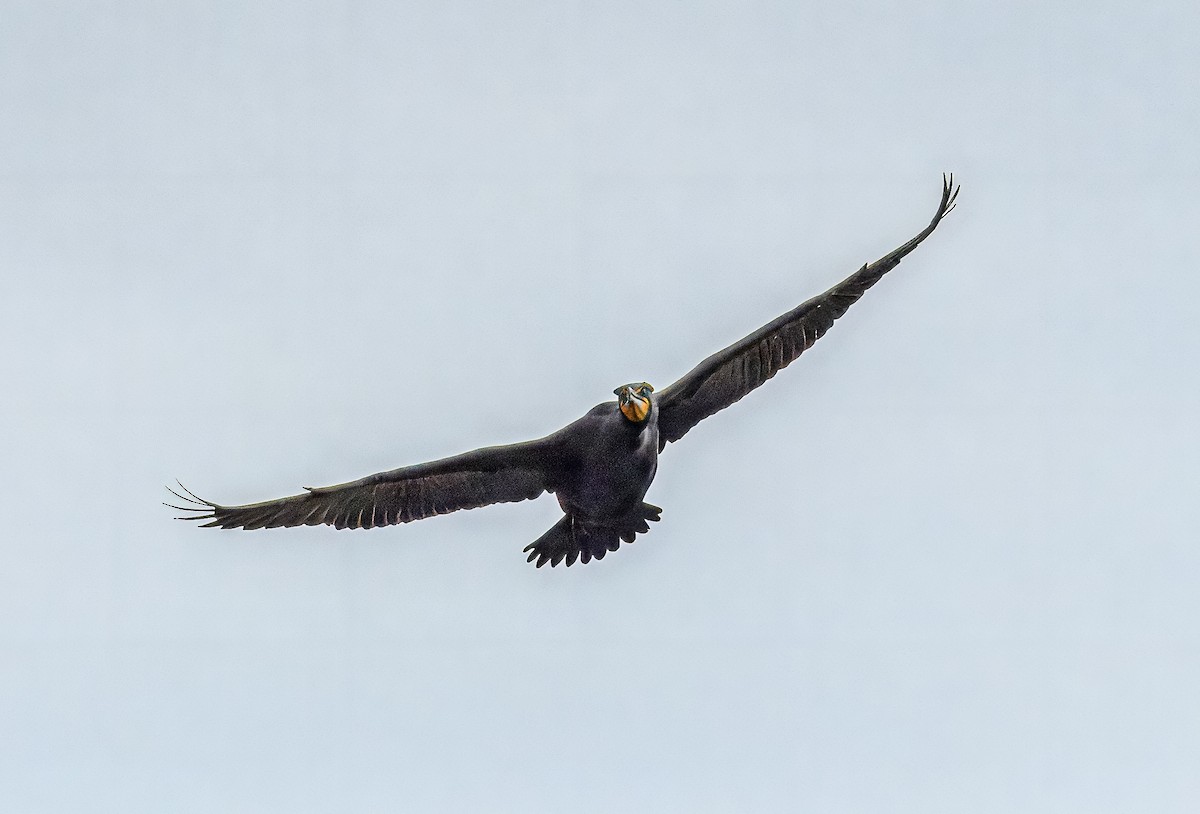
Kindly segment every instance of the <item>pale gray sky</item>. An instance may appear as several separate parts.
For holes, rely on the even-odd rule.
[[[1197,473],[1200,65],[1195,4],[1079,3],[422,3],[5,2],[0,8],[0,485],[6,517],[0,559],[0,808],[15,812],[795,812],[1192,812],[1200,805],[1200,616]],[[961,204],[940,229],[793,367],[665,452],[649,500],[665,508],[653,532],[596,565],[535,571],[520,552],[560,514],[550,498],[373,531],[213,532],[174,522],[158,503],[172,477],[221,502],[247,502],[556,429],[633,379],[665,385],[704,357],[911,237],[934,212],[942,170],[963,181]],[[540,386],[537,410],[509,394]]]

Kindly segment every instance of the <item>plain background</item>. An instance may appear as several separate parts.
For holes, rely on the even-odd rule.
[[[0,808],[8,812],[708,812],[1186,812],[1200,807],[1200,675],[1197,426],[1200,18],[1194,3],[733,2],[531,3],[1,2],[0,7],[0,659]],[[519,551],[559,517],[551,498],[371,532],[196,530],[158,504],[173,477],[218,502],[248,502],[557,429],[632,379],[664,386],[704,357],[908,239],[932,216],[943,170],[964,182],[959,207],[935,234],[787,371],[665,452],[649,499],[666,510],[651,534],[596,565],[534,570]]]

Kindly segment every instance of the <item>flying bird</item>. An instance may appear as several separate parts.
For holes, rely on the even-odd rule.
[[[340,485],[306,489],[304,493],[254,504],[227,506],[201,499],[179,483],[186,495],[169,490],[186,505],[166,505],[189,514],[178,519],[201,521],[203,527],[255,529],[325,524],[338,528],[372,528],[413,521],[458,510],[536,498],[547,492],[555,494],[564,515],[552,528],[524,549],[536,565],[597,561],[649,529],[648,523],[660,519],[661,509],[642,501],[656,474],[659,454],[703,419],[730,406],[775,375],[813,345],[854,302],[935,230],[943,217],[953,209],[958,190],[951,175],[943,178],[941,199],[933,219],[918,235],[873,263],[866,265],[827,291],[807,301],[703,361],[676,382],[659,391],[644,381],[615,388],[616,401],[603,402],[569,425],[539,440],[484,448],[447,458],[386,471]]]

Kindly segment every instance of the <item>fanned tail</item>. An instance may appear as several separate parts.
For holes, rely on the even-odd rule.
[[[539,568],[548,563],[553,567],[564,561],[567,566],[574,564],[577,559],[584,565],[593,559],[600,560],[609,552],[617,550],[621,542],[632,543],[638,533],[649,532],[649,522],[658,522],[662,510],[658,507],[643,502],[636,510],[615,524],[598,524],[567,514],[544,534],[523,550],[530,553],[527,561],[536,563]]]

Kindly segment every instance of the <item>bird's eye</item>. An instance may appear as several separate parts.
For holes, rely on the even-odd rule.
[[[648,397],[652,391],[651,387],[647,385],[643,385],[643,386],[639,388],[639,394],[643,397]]]

